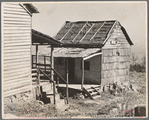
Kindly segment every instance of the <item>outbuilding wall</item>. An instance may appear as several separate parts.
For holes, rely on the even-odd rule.
[[[14,95],[18,93],[25,92],[31,90],[31,16],[17,3],[2,3],[2,37],[3,35],[1,44],[2,46],[2,78],[4,97]]]
[[[90,70],[84,70],[84,83],[95,84],[100,84],[101,82],[101,55],[97,56],[96,56],[87,60],[88,61],[90,62]],[[74,77],[74,81],[77,83],[80,83],[81,85],[82,81],[82,74],[81,63],[83,58],[74,58],[75,60],[75,69],[74,73],[75,73]],[[55,58],[55,62],[54,66],[57,71],[66,79],[66,74],[65,71],[66,73],[65,63],[66,65],[65,58],[63,58],[63,65],[58,65],[56,61],[57,58]]]
[[[121,29],[121,26],[117,23],[114,28],[112,32],[112,34],[109,38],[105,45],[102,49],[102,79],[101,81],[102,85],[103,85],[115,82],[120,83],[129,79],[129,75],[130,59],[130,55],[131,51],[130,50],[130,46],[126,38]],[[115,43],[113,42],[114,40],[115,42]]]
[[[87,60],[88,61],[90,62],[90,70],[84,70],[84,83],[91,84],[100,84],[101,82],[101,55],[97,55],[99,56],[96,56]],[[81,66],[82,58],[78,58],[80,59],[75,59],[75,80],[80,83],[82,83],[82,73]]]

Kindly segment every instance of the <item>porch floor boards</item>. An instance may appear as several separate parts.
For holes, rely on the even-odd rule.
[[[83,90],[81,88],[81,84],[68,84],[68,88],[80,90]],[[101,85],[88,84],[84,84],[83,86],[86,90],[87,89],[91,87],[97,87]],[[66,84],[59,84],[59,87],[66,87]]]

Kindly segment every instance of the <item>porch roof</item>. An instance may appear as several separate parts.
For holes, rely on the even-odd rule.
[[[61,43],[61,42],[57,40],[56,40],[53,38],[38,31],[32,29],[32,45],[59,45],[60,47]]]
[[[56,48],[57,46],[57,48],[62,47],[68,48],[66,47],[75,48],[100,48],[104,45],[102,44],[97,44],[99,45],[95,44],[65,44],[60,41],[53,38],[48,35],[46,35],[40,32],[33,29],[32,30],[32,45],[50,45]]]
[[[101,49],[99,48],[87,48],[89,49],[81,48],[55,48],[53,53],[54,57],[63,57],[78,58],[83,58],[96,53],[100,53],[101,51]]]

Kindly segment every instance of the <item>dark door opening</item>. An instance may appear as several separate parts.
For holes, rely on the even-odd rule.
[[[68,61],[68,73],[69,73],[68,77],[69,81],[68,79],[69,83],[74,83],[75,69],[75,59],[71,58],[66,58],[65,62],[66,60],[65,64],[66,62],[65,66],[66,70],[65,74],[66,72],[66,78],[67,76],[67,59]]]

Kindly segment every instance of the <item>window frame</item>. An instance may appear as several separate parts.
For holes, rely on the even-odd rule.
[[[84,70],[90,71],[90,61],[85,60],[84,63]],[[82,69],[82,60],[81,62],[81,71]]]

